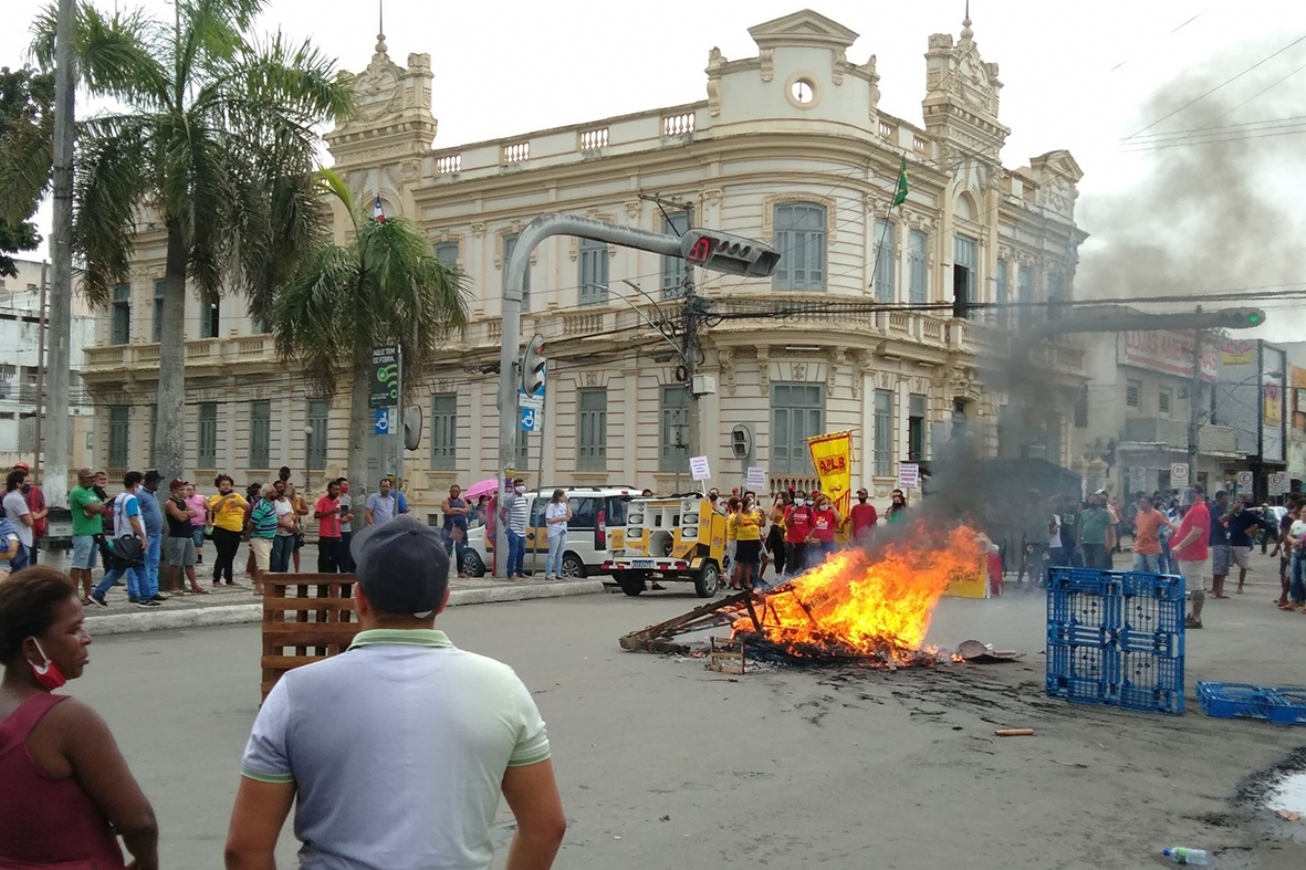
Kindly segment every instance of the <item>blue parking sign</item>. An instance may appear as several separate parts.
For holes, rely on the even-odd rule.
[[[532,432],[537,431],[538,420],[537,409],[529,407],[523,407],[520,409],[521,419],[521,430],[527,432]]]
[[[377,408],[375,411],[374,434],[379,435],[385,435],[390,434],[390,418],[389,413],[390,409],[386,408]]]

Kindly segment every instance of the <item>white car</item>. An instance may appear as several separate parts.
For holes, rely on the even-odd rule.
[[[608,560],[608,529],[624,529],[627,518],[627,506],[630,500],[640,496],[641,491],[631,487],[544,487],[524,494],[530,503],[524,562],[524,569],[527,574],[543,575],[548,551],[547,533],[545,529],[544,512],[555,488],[563,488],[573,513],[568,529],[561,572],[567,577],[581,578],[601,573],[603,563]],[[486,526],[479,526],[468,531],[464,570],[471,576],[485,576],[493,564],[493,544],[486,540]],[[506,566],[501,560],[497,568],[501,574]]]

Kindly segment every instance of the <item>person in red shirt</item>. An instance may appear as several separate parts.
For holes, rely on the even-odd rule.
[[[785,571],[787,576],[794,576],[802,572],[806,567],[807,544],[812,524],[812,509],[806,505],[806,493],[802,491],[795,491],[793,503],[785,508]]]
[[[812,524],[809,537],[808,559],[811,566],[814,566],[835,550],[835,534],[842,520],[840,513],[832,504],[828,496],[819,493],[816,502],[816,508],[812,513]]]
[[[314,517],[318,520],[319,540],[318,573],[339,573],[341,550],[341,515],[339,502],[340,490],[340,482],[332,480],[328,485],[327,493],[317,501],[314,511]]]
[[[1186,628],[1203,628],[1201,617],[1205,599],[1204,578],[1206,563],[1209,556],[1210,514],[1205,502],[1205,494],[1201,485],[1194,483],[1187,489],[1191,506],[1185,514],[1176,534],[1172,547],[1180,572],[1187,581],[1192,603],[1192,612],[1186,619]]]
[[[878,514],[876,508],[868,502],[868,491],[864,488],[857,490],[858,503],[851,507],[850,512],[853,540],[864,543],[869,542],[874,532],[875,527],[878,521]]]

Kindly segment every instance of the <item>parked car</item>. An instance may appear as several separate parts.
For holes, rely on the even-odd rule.
[[[573,515],[569,523],[562,572],[565,577],[581,578],[606,573],[602,568],[608,557],[610,544],[620,544],[620,538],[626,524],[628,502],[640,495],[640,490],[630,487],[542,487],[524,494],[530,503],[524,564],[525,573],[543,574],[548,550],[548,544],[544,512],[554,490],[560,488],[566,492]],[[485,525],[468,530],[467,549],[463,569],[472,576],[484,576],[493,564],[493,541],[487,541]],[[610,541],[609,528],[617,532],[617,542]]]

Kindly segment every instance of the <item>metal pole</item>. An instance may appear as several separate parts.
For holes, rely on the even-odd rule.
[[[395,487],[397,491],[403,480],[403,469],[405,446],[405,426],[403,418],[405,413],[403,381],[403,367],[402,346],[397,346],[397,376],[398,400],[394,430],[391,434],[395,441]],[[398,493],[396,492],[396,505],[398,498]]]
[[[1189,419],[1187,445],[1187,455],[1189,485],[1197,483],[1197,466],[1201,421],[1201,410],[1200,397],[1201,393],[1202,347],[1203,332],[1199,328],[1195,333],[1193,348],[1193,362],[1189,401]]]
[[[50,310],[48,409],[50,420],[44,439],[51,447],[45,451],[45,473],[42,483],[47,504],[52,507],[66,507],[69,457],[70,397],[70,359],[72,284],[72,245],[74,118],[73,42],[76,0],[59,0],[57,14],[53,166],[53,195],[54,203],[51,245],[53,280]]]
[[[681,258],[679,237],[659,234],[574,215],[554,213],[537,217],[522,230],[504,271],[499,393],[498,476],[498,505],[506,504],[505,473],[515,467],[516,429],[520,425],[517,400],[519,380],[517,366],[521,351],[520,340],[522,290],[532,252],[544,239],[558,235],[570,235]],[[496,555],[507,553],[506,523],[497,523]]]
[[[698,332],[700,320],[702,298],[695,293],[692,284],[687,283],[685,297],[685,332],[684,336],[685,386],[688,393],[688,455],[692,457],[701,455],[701,408],[699,398],[693,387],[699,353],[699,341]]]
[[[47,307],[47,282],[48,262],[42,262],[39,302],[39,329],[36,390],[36,402],[34,426],[34,457],[33,462],[34,476],[39,480],[41,467],[44,371],[46,363]]]

